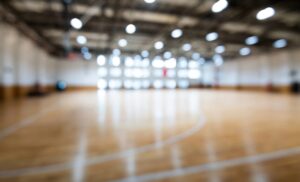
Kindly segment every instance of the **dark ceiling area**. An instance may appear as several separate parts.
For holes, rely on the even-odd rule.
[[[114,49],[119,49],[123,54],[136,55],[145,50],[149,51],[152,56],[161,55],[168,50],[175,56],[190,56],[194,53],[199,53],[205,58],[211,58],[215,53],[216,46],[223,46],[227,49],[221,53],[224,58],[229,59],[240,57],[240,50],[246,47],[251,49],[251,54],[257,54],[274,50],[274,42],[281,39],[287,40],[288,45],[284,48],[292,48],[300,45],[300,0],[228,0],[228,7],[221,12],[214,14],[212,7],[217,0],[157,0],[152,3],[147,3],[143,0],[1,0],[1,18],[13,24],[47,50],[51,54],[57,56],[63,56],[69,53],[76,53],[81,54],[82,47],[87,47],[93,55],[102,54],[111,54]],[[274,16],[265,20],[257,20],[257,12],[271,6],[276,12]],[[74,29],[69,23],[74,18],[81,19],[83,26],[79,29]],[[132,34],[126,33],[125,29],[128,24],[135,24],[136,32]],[[182,29],[183,35],[176,39],[172,37],[171,32],[175,29]],[[254,36],[260,39],[254,45],[246,45],[245,40]],[[207,34],[211,32],[218,32],[218,38],[212,41],[207,41]],[[79,35],[87,38],[85,45],[79,44],[76,39]],[[154,45],[158,40],[164,43],[164,49],[155,49]],[[126,46],[121,46],[117,43],[122,39],[127,41]],[[192,47],[186,51],[181,48],[184,44],[188,44]]]

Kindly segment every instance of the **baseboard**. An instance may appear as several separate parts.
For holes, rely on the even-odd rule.
[[[97,87],[95,86],[68,86],[66,90],[67,91],[84,91],[97,90]]]
[[[3,100],[12,100],[15,96],[15,87],[13,86],[0,86],[0,99]]]
[[[34,87],[35,86],[0,86],[0,99],[3,100],[11,100],[13,99],[26,97]],[[43,90],[43,91],[48,93],[51,92],[55,91],[55,87],[52,85],[43,85],[39,87]]]
[[[290,86],[270,86],[252,85],[241,85],[235,86],[221,85],[223,86],[218,86],[219,89],[230,90],[234,90],[257,91],[271,92],[286,93],[290,93]]]

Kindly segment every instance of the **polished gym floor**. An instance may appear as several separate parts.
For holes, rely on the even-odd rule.
[[[91,91],[71,92],[56,94],[41,98],[32,98],[16,101],[5,102],[0,104],[0,182],[46,182],[50,181],[61,182],[137,181],[160,181],[243,182],[293,182],[300,181],[300,97],[286,94],[276,94],[261,92],[247,92],[212,90],[151,90],[147,91]]]

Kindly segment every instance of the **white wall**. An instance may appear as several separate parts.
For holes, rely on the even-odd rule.
[[[300,80],[300,49],[296,50],[281,50],[261,55],[257,55],[241,58],[234,60],[225,60],[225,64],[218,68],[216,68],[213,63],[204,65],[201,70],[203,76],[202,80],[205,85],[217,85],[234,87],[235,86],[266,86],[270,84],[277,86],[287,86],[292,82],[290,74],[291,70],[298,70],[298,80]],[[66,81],[70,86],[97,86],[97,65],[95,61],[90,62],[81,60],[72,61],[64,60],[58,62],[57,70],[58,72],[57,79]]]
[[[70,61],[66,60],[62,60],[58,62],[57,69],[57,79],[65,81],[68,85],[73,86],[96,86],[97,84],[97,65],[95,61],[94,62],[90,62],[79,60]]]
[[[296,70],[298,73],[298,81],[300,81],[300,48],[295,50],[282,50],[261,55],[257,55],[251,56],[245,58],[241,58],[234,60],[225,60],[225,63],[219,69],[219,85],[226,86],[265,86],[269,84],[272,84],[276,86],[285,86],[289,85],[292,81],[290,74],[291,70]],[[217,73],[213,64],[205,65],[204,78],[204,83],[209,84],[216,85],[216,79],[214,79]]]
[[[18,32],[15,28],[9,25],[4,23],[0,23],[0,33],[2,41],[0,47],[0,84],[6,86],[31,86],[38,82],[43,85],[47,85],[54,84],[56,80],[56,70],[55,66],[56,62],[54,58],[50,57],[43,49],[37,46],[29,39],[23,35]]]

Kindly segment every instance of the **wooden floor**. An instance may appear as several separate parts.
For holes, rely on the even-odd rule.
[[[300,96],[247,92],[222,91],[181,90],[175,91],[145,91],[73,92],[53,95],[43,98],[34,98],[0,104],[0,181],[7,182],[69,182],[132,181],[170,181],[233,182],[237,181],[246,182],[300,182]]]

